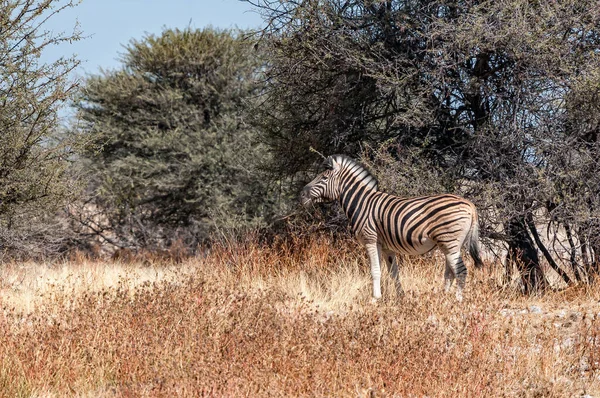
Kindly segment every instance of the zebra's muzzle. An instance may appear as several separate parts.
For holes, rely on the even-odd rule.
[[[306,188],[304,188],[301,193],[300,196],[300,201],[303,206],[308,206],[313,200],[313,199],[310,195],[310,190]]]

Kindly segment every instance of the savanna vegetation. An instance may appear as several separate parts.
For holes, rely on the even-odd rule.
[[[600,322],[597,306],[600,292],[596,285],[575,287],[545,296],[525,296],[499,286],[500,275],[491,267],[472,275],[463,304],[457,305],[453,295],[443,295],[441,283],[442,257],[425,258],[407,263],[400,272],[407,294],[399,301],[390,278],[384,286],[384,298],[376,305],[370,304],[368,263],[357,254],[358,246],[352,241],[333,241],[328,235],[290,242],[259,243],[254,239],[214,245],[210,255],[168,265],[147,258],[131,263],[77,259],[50,267],[38,264],[9,264],[2,269],[3,295],[0,396],[187,397],[208,396],[464,397],[499,396],[532,397],[569,397],[594,396],[600,392],[598,373],[598,341]]]
[[[566,284],[586,282],[597,272],[598,202],[598,106],[599,48],[600,11],[595,1],[530,2],[525,0],[487,1],[266,1],[255,2],[267,21],[262,40],[270,55],[266,78],[269,83],[265,103],[257,110],[266,138],[273,150],[273,170],[292,177],[309,169],[319,157],[308,149],[312,146],[322,153],[342,153],[360,156],[374,165],[379,177],[391,181],[399,194],[418,194],[441,190],[458,193],[474,200],[480,209],[485,235],[507,248],[509,262],[520,263],[525,290],[542,289],[546,283],[539,266],[543,260],[558,272]],[[563,230],[565,247],[556,244],[556,232]],[[562,266],[572,270],[573,274],[562,273]],[[562,261],[562,252],[567,252],[567,261]],[[295,193],[297,185],[291,184],[290,191]]]
[[[69,55],[49,62],[41,56],[50,45],[82,39],[78,26],[67,27],[62,35],[44,29],[46,21],[77,2],[53,0],[8,0],[0,2],[0,334],[0,396],[522,396],[576,396],[600,394],[598,366],[600,230],[600,9],[594,1],[262,0],[246,1],[263,16],[264,24],[258,32],[168,27],[160,33],[125,39],[119,67],[76,79],[73,72],[80,61]],[[366,254],[347,230],[345,217],[334,203],[303,209],[298,204],[299,189],[318,171],[322,154],[342,153],[360,159],[378,179],[382,190],[404,196],[452,192],[472,200],[479,208],[482,242],[487,252],[485,269],[470,274],[463,304],[442,293],[443,260],[436,254],[404,260],[400,276],[407,295],[398,298],[386,276],[382,301],[371,304]],[[63,124],[58,115],[69,106],[73,116]]]

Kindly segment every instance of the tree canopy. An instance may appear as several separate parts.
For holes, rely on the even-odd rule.
[[[189,29],[167,29],[159,35],[148,35],[140,40],[132,40],[121,57],[123,67],[88,78],[77,103],[78,114],[81,121],[78,127],[88,138],[90,144],[82,155],[87,162],[96,195],[91,203],[102,211],[103,217],[85,220],[86,224],[106,237],[114,235],[116,244],[127,247],[149,247],[168,244],[178,235],[191,242],[203,241],[211,231],[228,223],[247,223],[260,216],[265,208],[266,185],[261,179],[257,168],[264,157],[261,145],[257,142],[254,128],[246,122],[246,110],[258,88],[254,77],[261,65],[261,59],[241,33],[210,29],[198,30]]]

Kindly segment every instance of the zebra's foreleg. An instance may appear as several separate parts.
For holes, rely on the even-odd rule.
[[[463,292],[466,280],[467,274],[467,270],[465,265],[459,252],[455,253],[450,253],[446,255],[446,271],[445,273],[447,290],[451,286],[453,279],[456,278],[457,282],[456,297],[458,301],[462,301],[463,296]],[[448,283],[448,276],[449,270],[452,274],[452,278]]]
[[[365,245],[369,258],[371,267],[372,287],[372,295],[373,299],[381,299],[381,272],[378,251],[377,243],[366,243]]]
[[[392,277],[394,281],[396,292],[399,297],[404,294],[399,277],[398,258],[396,254],[392,251],[387,250],[383,250],[383,254],[388,270]]]

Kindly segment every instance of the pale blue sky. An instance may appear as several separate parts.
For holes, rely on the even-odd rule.
[[[140,39],[147,33],[159,33],[165,28],[184,28],[188,26],[199,28],[210,26],[221,28],[259,28],[262,24],[261,18],[248,3],[237,0],[84,0],[76,7],[66,9],[48,21],[44,28],[57,32],[71,32],[77,20],[85,38],[78,42],[48,48],[42,59],[57,58],[61,55],[69,55],[76,54],[82,63],[77,72],[79,76],[99,72],[100,68],[111,69],[119,66],[118,58],[124,47],[132,38]]]

